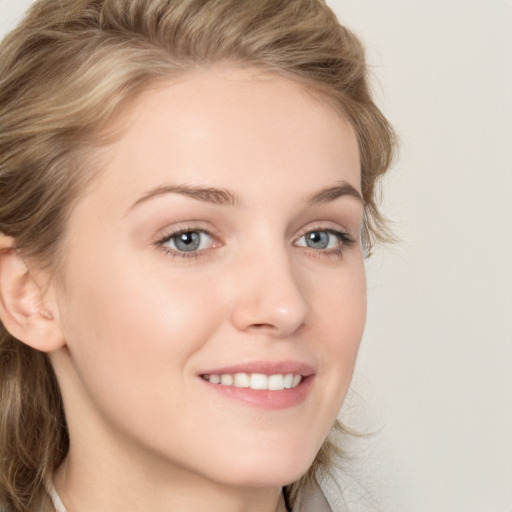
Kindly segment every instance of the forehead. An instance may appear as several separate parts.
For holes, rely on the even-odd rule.
[[[103,150],[106,162],[104,176],[98,181],[115,188],[116,181],[128,181],[135,193],[150,185],[157,186],[171,180],[178,183],[209,185],[229,188],[236,186],[249,192],[254,191],[254,185],[272,179],[271,185],[291,188],[292,181],[309,180],[312,188],[316,181],[323,181],[318,186],[325,186],[325,181],[345,180],[360,191],[360,167],[357,140],[352,125],[323,100],[292,80],[255,70],[219,67],[191,72],[177,80],[161,84],[143,93],[115,123],[122,133],[117,141]]]

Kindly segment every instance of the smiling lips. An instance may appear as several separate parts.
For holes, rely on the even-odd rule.
[[[286,389],[292,389],[299,385],[302,380],[302,375],[291,373],[282,374],[280,373],[268,375],[261,373],[224,373],[220,374],[203,375],[202,378],[213,384],[217,384],[223,386],[231,386],[239,388],[249,388],[255,390],[263,390],[280,391]]]
[[[295,362],[283,362],[279,363],[265,362],[255,362],[251,363],[212,370],[200,374],[201,380],[214,391],[227,398],[237,400],[254,407],[273,410],[290,408],[298,405],[305,401],[312,387],[315,376],[315,372],[311,366]]]

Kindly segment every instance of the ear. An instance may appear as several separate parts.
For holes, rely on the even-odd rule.
[[[47,286],[48,276],[39,271],[30,271],[29,267],[24,260],[14,248],[14,239],[0,234],[0,320],[11,335],[35,349],[45,352],[51,352],[61,348],[65,344],[58,320],[58,311],[57,304],[52,295],[52,288]]]

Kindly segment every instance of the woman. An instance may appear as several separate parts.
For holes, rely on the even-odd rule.
[[[330,510],[315,486],[315,473],[328,470],[337,449],[330,435],[350,381],[365,320],[364,252],[386,234],[375,200],[375,183],[390,165],[394,134],[370,97],[362,47],[321,0],[41,0],[0,48],[0,197],[1,439],[0,500],[7,511],[221,510],[225,511]]]

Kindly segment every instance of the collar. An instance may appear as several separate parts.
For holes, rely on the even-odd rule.
[[[298,497],[291,512],[333,512],[319,485],[313,482],[311,482],[305,486],[304,490]],[[56,512],[67,512],[65,507],[52,482],[48,485],[47,490],[54,506]]]

